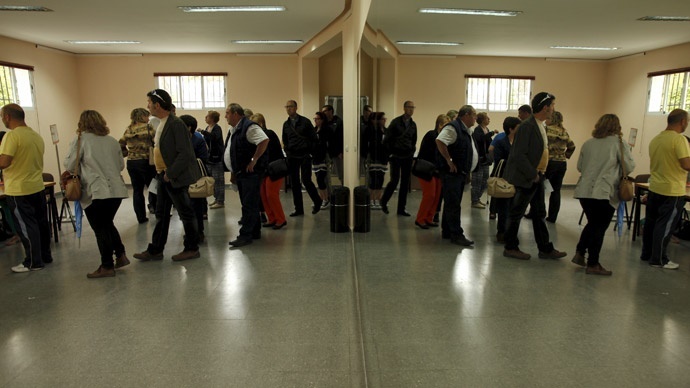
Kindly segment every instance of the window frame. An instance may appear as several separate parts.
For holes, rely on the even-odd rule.
[[[530,97],[532,94],[533,82],[536,78],[535,76],[503,75],[492,75],[470,74],[465,74],[466,84],[466,103],[472,105],[470,102],[470,83],[472,79],[482,79],[487,81],[487,87],[484,94],[486,95],[485,107],[478,107],[473,105],[475,109],[490,112],[517,112],[519,106],[530,103]],[[492,104],[494,106],[503,102],[492,101],[490,83],[492,79],[508,80],[508,90],[505,90],[507,109],[491,109]],[[520,103],[513,109],[511,108],[510,97],[512,93],[512,80],[529,80],[529,89],[526,95],[527,97],[527,101]]]
[[[225,109],[227,104],[227,79],[228,73],[224,72],[186,72],[164,73],[158,72],[154,74],[156,87],[160,89],[160,77],[177,77],[177,81],[180,86],[180,91],[182,91],[182,77],[200,77],[200,87],[201,107],[197,108],[192,108],[185,106],[188,102],[177,100],[175,95],[171,91],[167,90],[170,94],[177,109],[184,110],[197,110],[220,109]],[[207,104],[205,92],[205,77],[223,77],[223,106],[209,105]]]
[[[646,108],[645,113],[648,115],[666,115],[674,109],[683,109],[687,110],[690,106],[690,67],[653,72],[647,73],[648,81]],[[681,88],[680,105],[676,107],[669,107],[668,102],[671,97],[671,93],[673,92],[673,88],[669,88],[670,77],[677,74],[684,74],[683,84]],[[651,111],[650,107],[652,100],[652,86],[655,78],[664,77],[660,96],[658,96],[661,101],[660,106],[658,110]]]
[[[33,66],[1,61],[0,62],[0,67],[10,68],[10,77],[9,81],[11,89],[12,98],[5,100],[0,100],[0,106],[10,103],[16,103],[26,110],[36,110],[36,100],[34,84],[34,78],[33,74],[34,70]],[[30,105],[27,105],[19,98],[22,93],[18,87],[16,70],[23,70],[27,71],[28,75],[29,90],[23,92],[28,92],[30,99]]]

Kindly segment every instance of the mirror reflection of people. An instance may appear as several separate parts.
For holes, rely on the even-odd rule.
[[[369,123],[366,127],[366,133],[363,135],[366,140],[363,152],[367,159],[368,173],[368,187],[370,192],[371,208],[374,210],[382,210],[381,201],[383,190],[384,175],[388,168],[388,153],[383,143],[384,134],[386,130],[386,116],[384,112],[373,112],[369,117]]]
[[[333,134],[332,129],[328,124],[328,119],[326,114],[322,112],[315,112],[314,121],[314,126],[318,140],[312,152],[312,170],[316,178],[316,183],[319,194],[322,201],[321,210],[330,207],[328,185],[328,168],[327,164],[328,146]]]

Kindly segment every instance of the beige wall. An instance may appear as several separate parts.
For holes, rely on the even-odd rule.
[[[636,162],[636,167],[632,175],[649,173],[649,162],[648,145],[652,138],[666,127],[666,114],[646,114],[647,95],[648,83],[647,73],[652,72],[686,67],[690,66],[690,43],[648,52],[643,55],[638,55],[609,62],[607,70],[606,85],[604,97],[606,111],[617,114],[620,118],[625,138],[627,141],[630,128],[638,128],[637,142],[632,152]]]
[[[35,110],[26,110],[26,123],[42,135],[46,145],[44,157],[44,171],[52,174],[56,177],[60,174],[55,148],[52,143],[50,132],[50,124],[56,124],[59,132],[59,141],[58,145],[60,158],[65,159],[69,143],[73,138],[80,112],[79,83],[77,76],[77,58],[72,55],[49,49],[38,48],[33,44],[6,38],[0,36],[0,60],[13,63],[34,66]]]
[[[563,113],[565,126],[576,145],[581,145],[589,136],[590,130],[598,117],[604,112],[603,99],[606,70],[606,62],[578,61],[547,61],[543,59],[487,57],[424,57],[402,56],[398,58],[398,90],[394,107],[395,112],[387,112],[390,118],[402,114],[402,105],[405,100],[414,100],[416,107],[414,118],[421,134],[433,128],[437,115],[446,112],[450,109],[457,109],[465,103],[465,74],[489,74],[535,76],[532,92],[547,91],[556,95],[556,109]],[[491,121],[489,128],[501,131],[503,119],[509,115],[516,116],[517,112],[493,112],[489,114]],[[576,183],[579,176],[576,169],[576,156],[569,162],[569,166],[564,182],[567,184]]]
[[[343,55],[342,50],[340,47],[319,58],[319,84],[320,104],[323,105],[326,96],[343,96]]]

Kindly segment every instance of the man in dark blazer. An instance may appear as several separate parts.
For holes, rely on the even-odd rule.
[[[143,261],[162,260],[164,247],[167,241],[172,206],[174,205],[183,224],[184,230],[184,251],[172,256],[172,261],[181,261],[200,257],[198,248],[199,238],[196,216],[192,207],[188,191],[189,185],[197,181],[201,176],[195,157],[187,126],[183,121],[171,113],[172,105],[172,99],[166,91],[161,89],[155,89],[147,94],[148,102],[148,108],[152,115],[160,119],[160,123],[156,133],[154,156],[157,173],[156,179],[158,184],[156,212],[157,222],[152,235],[152,241],[144,252],[133,254],[135,258]]]
[[[398,195],[397,212],[398,216],[412,216],[406,210],[406,205],[407,195],[410,189],[410,181],[413,158],[416,150],[417,138],[417,127],[412,118],[414,112],[415,106],[413,101],[405,101],[403,106],[404,110],[404,114],[392,120],[389,126],[385,131],[383,142],[387,148],[389,153],[390,171],[390,180],[385,189],[380,203],[382,211],[386,214],[389,213],[387,205],[400,181],[400,187]]]
[[[532,102],[533,115],[522,122],[518,128],[505,169],[504,178],[515,186],[516,192],[509,211],[506,231],[504,235],[505,245],[504,256],[524,260],[530,259],[530,255],[519,250],[519,241],[517,237],[520,222],[528,205],[531,205],[532,220],[535,239],[539,250],[539,258],[546,259],[558,259],[566,256],[566,252],[561,252],[555,249],[549,239],[549,234],[544,219],[546,215],[544,185],[544,175],[548,162],[548,143],[546,137],[544,121],[551,116],[555,108],[555,96],[545,92],[540,92],[533,97]]]

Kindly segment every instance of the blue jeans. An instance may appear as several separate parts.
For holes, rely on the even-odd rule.
[[[444,200],[443,213],[441,223],[442,235],[455,239],[464,236],[464,231],[461,225],[461,203],[466,179],[466,175],[461,175],[446,173],[441,176],[442,182],[442,196]]]
[[[242,213],[242,225],[240,229],[238,239],[246,240],[250,240],[255,237],[260,236],[261,226],[259,213],[261,199],[260,192],[262,177],[256,173],[248,173],[244,172],[236,175],[236,180],[240,197]]]
[[[156,212],[157,221],[153,233],[152,240],[147,249],[149,253],[154,254],[160,253],[163,251],[167,241],[170,221],[170,214],[173,203],[183,224],[184,232],[184,251],[197,251],[199,239],[197,221],[188,192],[188,186],[174,188],[170,182],[164,182],[162,173],[155,178],[158,180],[158,190]]]
[[[516,250],[519,246],[519,241],[517,237],[521,220],[528,205],[531,207],[533,229],[535,238],[539,251],[547,253],[555,249],[549,239],[549,234],[544,219],[546,211],[545,206],[544,181],[542,177],[537,183],[533,183],[530,188],[515,187],[516,191],[515,195],[512,199],[507,221],[506,230],[504,237],[506,250]]]

